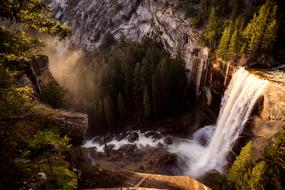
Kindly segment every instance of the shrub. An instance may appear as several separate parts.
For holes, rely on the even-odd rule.
[[[228,180],[231,182],[235,183],[236,190],[237,189],[248,189],[248,185],[249,173],[250,169],[252,166],[253,165],[252,160],[252,150],[253,144],[251,140],[246,146],[242,148],[240,155],[238,156],[237,157],[230,169],[228,175]]]
[[[54,81],[52,81],[47,84],[47,85],[43,87],[41,92],[40,94],[40,98],[44,103],[49,105],[54,108],[61,108],[66,106],[67,105],[67,101],[65,99],[65,90]]]
[[[39,131],[37,134],[35,139],[29,141],[29,145],[34,149],[40,149],[42,146],[51,144],[55,146],[58,150],[59,152],[63,152],[64,153],[69,151],[71,147],[71,146],[69,143],[70,139],[67,136],[63,137],[63,138],[51,131]]]
[[[13,74],[7,71],[7,70],[0,67],[0,118],[8,117],[9,116],[14,115],[29,108],[28,104],[29,102],[31,92],[32,94],[32,89],[29,87],[17,87],[13,79]]]

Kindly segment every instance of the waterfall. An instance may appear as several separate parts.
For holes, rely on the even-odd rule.
[[[256,76],[251,74],[243,68],[240,68],[233,76],[231,81],[226,91],[222,100],[221,107],[216,125],[214,126],[207,126],[198,130],[188,142],[184,142],[178,145],[171,147],[170,151],[174,152],[185,161],[187,166],[184,171],[185,175],[190,175],[199,178],[211,170],[215,170],[222,173],[227,163],[227,158],[228,154],[232,149],[235,142],[243,130],[243,128],[247,121],[258,98],[262,95],[264,89],[269,81],[260,79]]]

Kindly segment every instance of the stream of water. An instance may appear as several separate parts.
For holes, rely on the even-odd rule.
[[[170,151],[175,153],[186,162],[187,167],[184,170],[184,174],[199,178],[211,170],[216,170],[223,173],[224,168],[227,164],[227,156],[232,149],[236,141],[243,130],[246,123],[247,122],[257,100],[262,94],[264,89],[269,81],[260,79],[256,76],[251,74],[243,68],[240,68],[233,76],[231,81],[226,91],[222,100],[221,107],[216,125],[212,126],[207,126],[198,130],[193,136],[191,140],[171,147]]]

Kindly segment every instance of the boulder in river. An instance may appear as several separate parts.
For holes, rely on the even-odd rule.
[[[138,140],[139,136],[137,132],[131,132],[128,136],[127,138],[129,142],[133,143],[134,142]]]

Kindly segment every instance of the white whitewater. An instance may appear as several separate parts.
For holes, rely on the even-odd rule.
[[[152,131],[142,132],[138,130],[139,131],[132,131],[138,134],[138,139],[133,142],[131,142],[128,140],[129,134],[124,138],[119,140],[115,138],[117,137],[116,136],[110,141],[107,142],[108,145],[112,145],[115,146],[111,149],[116,150],[117,150],[122,146],[128,144],[136,145],[138,148],[151,147],[158,147],[160,143],[162,146],[164,143],[164,138],[161,134],[160,132],[156,132]],[[104,144],[100,144],[100,143],[96,141],[96,136],[94,139],[88,140],[84,143],[83,147],[88,148],[95,148],[97,152],[104,152]],[[147,137],[146,135],[148,132],[152,132],[162,136],[161,137],[156,139],[149,136]],[[103,137],[100,138],[103,139]]]
[[[260,79],[256,76],[251,74],[243,68],[240,68],[233,76],[231,81],[223,97],[219,114],[216,126],[207,126],[199,130],[193,135],[192,139],[187,142],[184,142],[178,145],[173,145],[170,149],[170,151],[176,153],[185,161],[187,166],[185,169],[184,174],[199,178],[211,170],[216,170],[222,173],[227,163],[227,157],[229,152],[232,149],[235,142],[243,130],[243,128],[247,121],[257,100],[262,94],[268,82]]]

